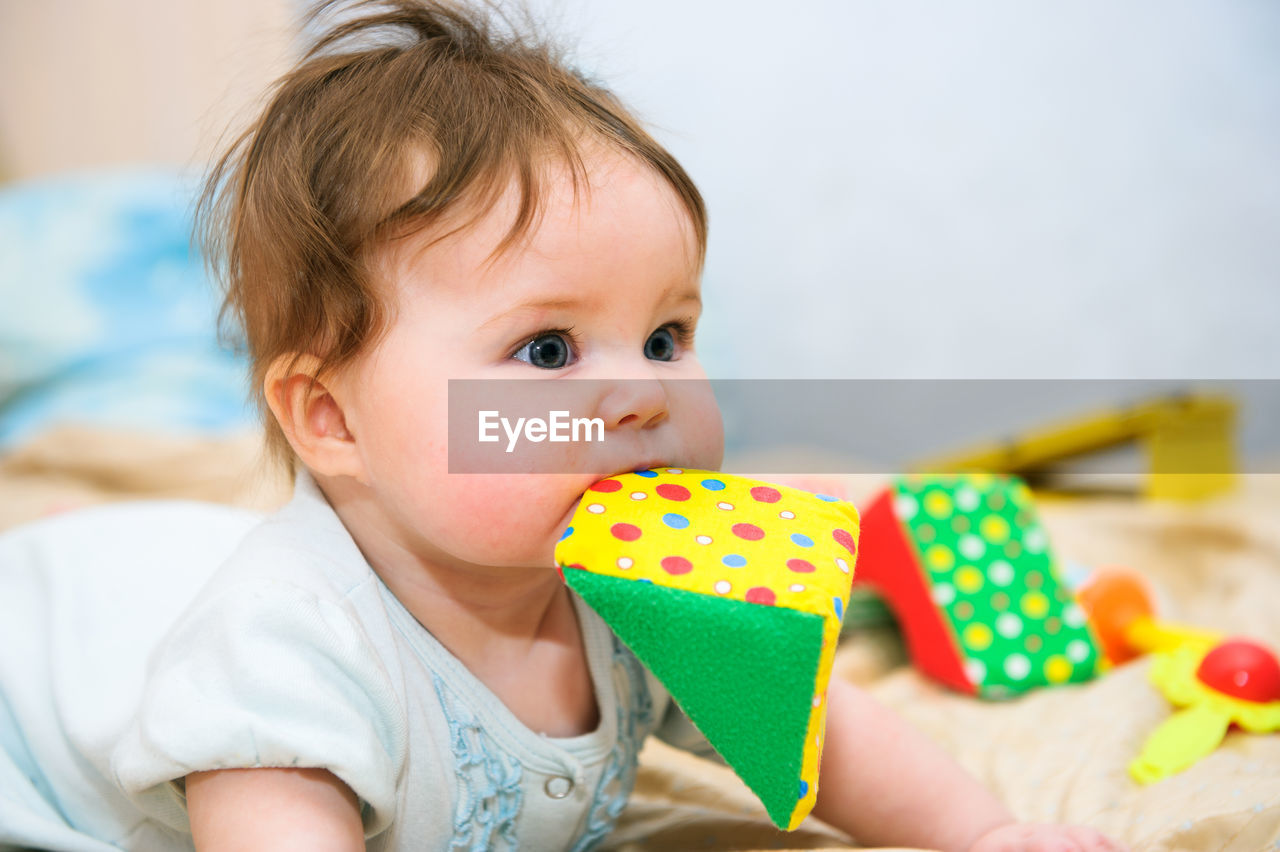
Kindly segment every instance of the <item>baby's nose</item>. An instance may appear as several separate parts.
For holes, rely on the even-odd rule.
[[[602,402],[600,415],[604,420],[606,430],[631,428],[644,429],[658,425],[668,417],[668,393],[660,379],[625,379],[611,383]]]

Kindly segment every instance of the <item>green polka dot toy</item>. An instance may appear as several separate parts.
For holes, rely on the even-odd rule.
[[[885,597],[902,627],[913,662],[924,673],[957,690],[987,698],[1005,698],[1037,687],[1091,679],[1098,672],[1101,656],[1085,615],[1059,577],[1054,557],[1028,488],[1017,477],[977,475],[899,477],[863,513],[863,557],[859,564],[858,583],[870,585]]]

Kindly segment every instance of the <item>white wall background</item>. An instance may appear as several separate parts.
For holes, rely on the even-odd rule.
[[[692,173],[710,203],[712,234],[706,276],[705,361],[718,377],[1149,378],[1280,377],[1280,7],[1268,0],[1083,0],[1079,2],[864,0],[765,2],[535,0],[533,6],[573,43],[580,66],[602,78],[641,113]]]
[[[712,225],[700,346],[712,376],[726,378],[1280,378],[1280,5],[1273,0],[800,0],[524,0],[573,50],[579,65],[607,82],[647,120],[696,178],[709,203]],[[287,63],[291,23],[312,0],[126,0],[123,5],[96,0],[0,1],[0,63],[10,84],[0,87],[0,179],[126,162],[200,164],[224,124]],[[1250,387],[1245,414],[1245,444],[1280,453],[1279,381]],[[1098,385],[1068,396],[1057,386],[1026,398],[1028,423],[1105,401]],[[946,411],[921,412],[919,418],[946,424]],[[990,429],[1015,427],[1002,413]]]
[[[0,182],[59,174],[69,171],[140,164],[203,168],[229,122],[240,117],[246,104],[259,98],[270,80],[286,70],[295,10],[287,0],[11,0],[0,0]]]

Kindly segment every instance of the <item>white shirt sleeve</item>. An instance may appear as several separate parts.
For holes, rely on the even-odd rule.
[[[658,739],[668,744],[708,760],[726,765],[724,760],[673,699],[669,704],[654,733]]]
[[[279,580],[261,580],[229,586],[200,598],[175,626],[153,659],[139,714],[113,753],[111,767],[118,786],[152,817],[178,830],[189,831],[183,783],[186,775],[197,771],[236,768],[293,767],[328,769],[349,786],[360,800],[366,837],[380,832],[394,820],[398,785],[406,758],[406,719],[393,679],[374,652],[363,629],[341,603]]]

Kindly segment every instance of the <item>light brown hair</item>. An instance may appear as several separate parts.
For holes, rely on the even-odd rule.
[[[387,239],[420,231],[463,209],[481,212],[514,182],[519,198],[518,212],[500,252],[537,222],[546,165],[555,161],[569,166],[576,189],[585,179],[584,150],[602,142],[649,165],[668,182],[691,217],[701,255],[705,250],[707,223],[703,199],[685,171],[608,90],[571,69],[548,42],[519,27],[493,7],[471,9],[446,0],[365,0],[351,4],[328,0],[308,16],[312,25],[339,8],[341,15],[277,84],[263,113],[227,149],[210,171],[197,210],[197,225],[214,272],[224,287],[223,330],[243,335],[251,365],[251,383],[267,428],[268,448],[278,457],[293,461],[285,436],[266,407],[262,385],[269,367],[281,357],[304,354],[317,358],[321,375],[352,361],[384,331],[388,313],[369,280],[369,249]],[[423,183],[421,164],[431,165]]]

